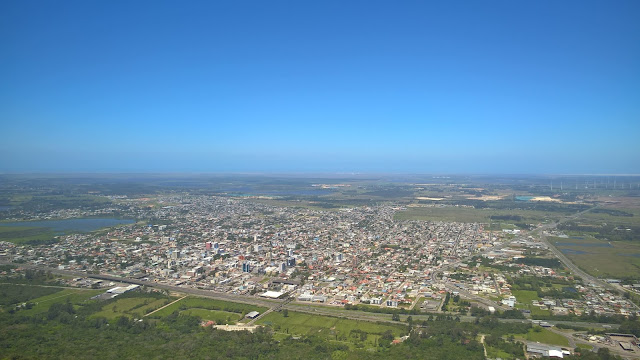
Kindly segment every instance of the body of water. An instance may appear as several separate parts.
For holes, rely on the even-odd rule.
[[[12,222],[0,223],[0,226],[25,227],[30,227],[49,228],[55,232],[71,232],[75,231],[80,232],[88,232],[104,228],[126,224],[131,224],[135,222],[135,220],[125,219],[103,218],[83,218],[79,219],[72,219],[52,220],[34,221]]]
[[[14,207],[10,206],[0,206],[0,211],[8,211],[12,209]]]
[[[516,200],[519,201],[529,201],[533,199],[535,197],[533,196],[516,196]]]

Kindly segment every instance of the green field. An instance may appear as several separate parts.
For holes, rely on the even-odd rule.
[[[223,311],[194,308],[186,310],[182,311],[181,314],[186,314],[191,316],[195,316],[199,317],[203,320],[209,320],[214,321],[218,324],[234,324],[242,319],[241,314]]]
[[[313,335],[323,337],[329,340],[341,341],[351,345],[357,345],[367,347],[374,347],[376,342],[385,331],[391,331],[394,337],[405,335],[407,328],[401,325],[386,324],[352,320],[343,318],[317,315],[301,313],[293,311],[289,311],[286,318],[282,312],[273,312],[268,314],[259,320],[257,324],[271,326],[276,332],[295,335]],[[367,333],[365,341],[359,335],[359,331]]]
[[[531,328],[527,334],[516,334],[515,336],[516,338],[534,342],[538,342],[548,344],[560,346],[569,346],[569,341],[563,336],[541,327],[535,327]]]
[[[191,309],[206,310],[215,310],[226,313],[245,314],[252,311],[257,311],[261,313],[267,310],[267,308],[246,304],[229,302],[220,300],[194,297],[188,297],[152,314],[151,317],[158,318],[170,315],[171,314],[176,311],[183,311]]]
[[[104,306],[101,311],[94,313],[91,317],[103,317],[111,320],[121,316],[125,316],[137,318],[140,318],[147,313],[163,306],[171,301],[167,299],[157,299],[146,297],[128,297],[124,298],[118,299],[113,303]]]
[[[37,313],[46,312],[52,304],[70,302],[74,304],[79,304],[88,300],[94,296],[104,292],[104,290],[97,290],[79,289],[69,288],[58,292],[31,300],[30,302],[34,303],[33,308],[26,310],[21,310],[20,313],[24,315],[32,315]]]
[[[582,269],[594,276],[599,277],[609,277],[618,278],[623,277],[636,278],[640,278],[640,243],[622,241],[610,242],[599,240],[589,236],[583,236],[583,239],[550,237],[551,242],[565,254],[569,259]],[[572,243],[572,245],[555,245],[558,243]]]
[[[513,290],[512,293],[516,298],[517,302],[515,307],[518,309],[525,309],[530,310],[533,318],[540,315],[550,315],[550,311],[536,306],[532,305],[532,300],[541,300],[538,296],[536,291],[526,290]]]
[[[515,290],[511,292],[516,298],[518,303],[524,305],[531,305],[532,301],[535,300],[541,300],[538,296],[536,291],[526,290]]]
[[[0,226],[0,241],[12,242],[18,244],[36,244],[54,240],[54,232],[47,228],[35,227],[24,227],[4,226]]]
[[[14,305],[26,302],[38,298],[53,294],[61,291],[64,289],[56,287],[35,286],[20,284],[2,284],[0,287],[0,306]]]

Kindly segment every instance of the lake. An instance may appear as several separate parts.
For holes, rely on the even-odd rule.
[[[71,231],[84,232],[89,232],[100,229],[125,224],[131,224],[135,222],[135,220],[126,219],[104,218],[83,218],[79,219],[73,219],[51,220],[36,221],[8,222],[0,223],[0,226],[25,227],[32,227],[49,228],[55,232],[67,232]]]
[[[530,201],[535,197],[533,196],[516,196],[516,200],[519,201]]]

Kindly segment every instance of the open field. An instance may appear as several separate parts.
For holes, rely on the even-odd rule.
[[[640,243],[621,241],[614,241],[610,242],[599,240],[589,236],[581,236],[566,238],[550,237],[551,242],[559,249],[573,262],[582,269],[592,275],[598,277],[605,277],[622,278],[626,277],[635,278],[640,278]]]
[[[376,342],[383,333],[390,330],[394,337],[399,337],[406,333],[406,326],[387,324],[382,324],[334,317],[315,315],[289,311],[286,318],[282,312],[273,312],[268,314],[257,322],[257,324],[270,326],[277,332],[301,335],[313,335],[323,337],[329,340],[343,341],[352,344],[350,345],[359,344],[368,347],[375,347]],[[359,333],[366,332],[366,336]]]
[[[187,297],[149,316],[156,318],[167,316],[176,311],[183,311],[192,309],[205,310],[212,310],[227,313],[241,314],[240,319],[245,314],[252,311],[257,311],[261,313],[267,310],[267,308],[251,305],[238,303],[234,303],[220,300],[194,297]],[[210,317],[216,315],[216,313],[211,313]]]
[[[4,226],[0,226],[0,241],[12,242],[18,244],[27,244],[40,243],[53,240],[54,238],[54,232],[47,228],[33,227],[22,227]]]
[[[8,283],[0,285],[0,306],[15,305],[62,291],[62,288],[38,286],[32,286],[21,284],[12,284]]]
[[[563,336],[552,332],[546,329],[539,327],[531,328],[527,334],[515,334],[516,339],[518,339],[560,346],[569,346],[569,341]]]
[[[530,310],[533,318],[536,318],[536,316],[545,315],[550,315],[550,311],[536,306],[532,305],[532,300],[541,300],[538,296],[536,291],[526,290],[515,290],[511,293],[516,297],[517,301],[515,308],[520,309],[525,309]]]
[[[104,306],[101,311],[94,313],[91,317],[104,317],[111,320],[121,316],[125,316],[137,318],[140,318],[148,312],[152,311],[168,303],[171,300],[165,299],[157,299],[146,297],[133,297],[131,298],[124,298],[118,299],[113,303]]]
[[[536,291],[524,290],[515,290],[511,292],[516,298],[518,303],[522,304],[529,305],[531,304],[533,300],[541,300],[538,296]]]
[[[585,213],[581,216],[587,222],[595,224],[607,223],[610,224],[619,225],[640,226],[640,208],[610,207],[602,209],[596,209]]]
[[[70,302],[74,304],[78,304],[88,300],[94,296],[104,292],[104,290],[97,290],[79,289],[69,288],[58,292],[31,300],[31,302],[35,304],[32,309],[25,310],[21,310],[21,314],[26,315],[31,315],[47,311],[52,304]]]
[[[186,314],[191,316],[195,316],[199,317],[203,320],[209,320],[214,321],[218,324],[234,324],[242,319],[241,314],[223,311],[193,308],[186,310],[182,311],[181,314]]]

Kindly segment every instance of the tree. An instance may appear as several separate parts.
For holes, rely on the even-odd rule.
[[[288,317],[288,309],[283,309],[283,315],[284,317]]]
[[[413,322],[413,320],[412,316],[408,316],[406,320],[409,326],[412,326]]]
[[[392,316],[392,320],[395,321],[400,321],[400,317],[399,314],[395,313]]]

